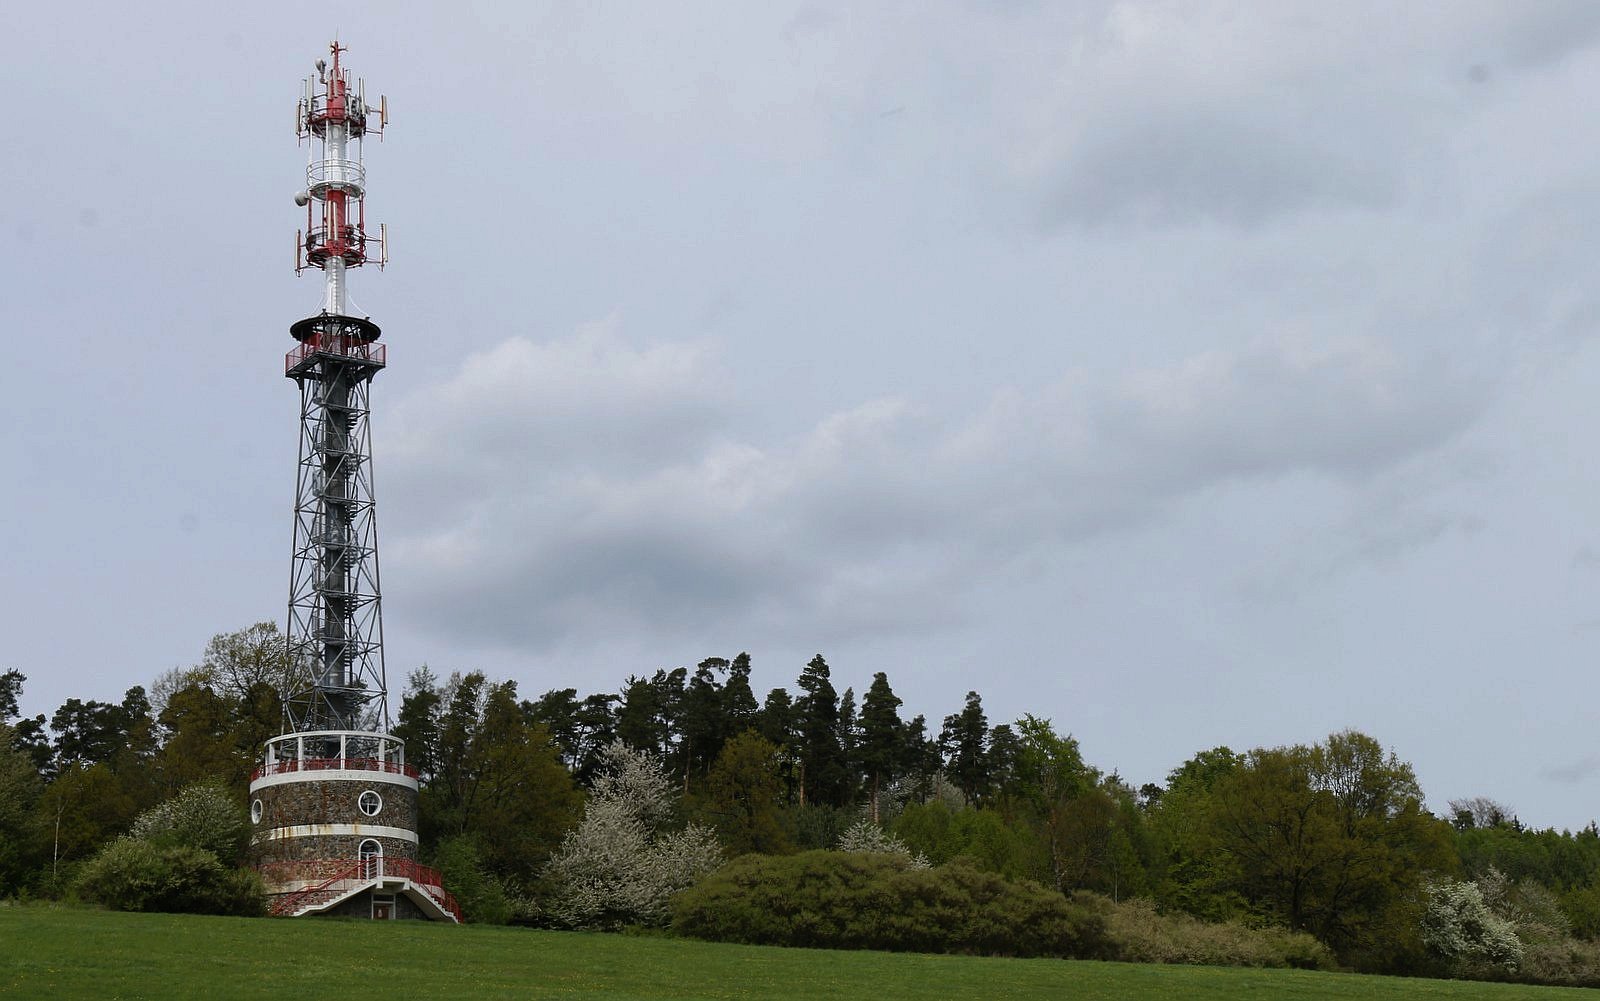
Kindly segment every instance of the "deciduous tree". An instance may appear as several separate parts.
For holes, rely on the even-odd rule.
[[[725,743],[707,779],[706,811],[715,825],[720,839],[732,855],[754,852],[777,854],[790,850],[791,845],[783,818],[784,792],[778,748],[755,731],[747,730]]]
[[[1382,966],[1407,949],[1421,949],[1416,933],[1423,880],[1432,873],[1449,871],[1455,864],[1447,825],[1422,810],[1421,795],[1411,768],[1364,734],[1348,731],[1332,735],[1325,744],[1254,750],[1240,767],[1216,781],[1212,801],[1215,846],[1230,861],[1232,883],[1252,905],[1296,929],[1310,931],[1350,961]]]

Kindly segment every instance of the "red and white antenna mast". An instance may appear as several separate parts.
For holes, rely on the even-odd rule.
[[[372,379],[387,365],[380,326],[349,303],[346,272],[367,263],[385,264],[383,227],[376,239],[368,235],[364,209],[366,178],[361,146],[367,134],[381,135],[388,113],[384,98],[375,108],[365,101],[363,84],[340,65],[344,46],[331,44],[332,64],[318,59],[315,75],[304,80],[296,114],[297,135],[310,145],[305,187],[295,198],[307,211],[306,229],[296,237],[296,272],[315,267],[324,272],[325,288],[320,312],[290,324],[290,333],[298,343],[285,358],[285,373],[299,384],[301,398],[301,441],[287,639],[290,662],[304,667],[300,686],[284,698],[295,731],[356,731],[374,722],[387,726],[374,494],[372,483],[369,392]]]
[[[322,311],[333,316],[350,315],[345,270],[370,262],[383,266],[387,261],[386,227],[380,226],[376,240],[367,236],[364,208],[366,182],[362,146],[365,135],[382,135],[387,118],[387,101],[383,96],[376,107],[366,104],[363,81],[358,78],[353,86],[348,71],[340,67],[340,54],[347,50],[336,42],[331,43],[332,65],[318,59],[316,75],[306,78],[296,114],[297,136],[309,141],[306,187],[296,197],[296,203],[307,208],[306,228],[296,236],[296,273],[311,267],[323,269],[326,287]]]

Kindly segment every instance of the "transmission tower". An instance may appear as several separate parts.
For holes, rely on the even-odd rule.
[[[436,872],[416,864],[419,774],[405,762],[404,742],[389,732],[370,424],[370,385],[387,360],[379,326],[351,306],[346,274],[355,268],[387,262],[386,227],[370,236],[365,217],[366,174],[362,143],[387,125],[387,100],[368,104],[363,83],[340,64],[345,48],[336,42],[303,85],[296,112],[296,134],[308,150],[305,187],[294,198],[306,211],[305,227],[295,239],[295,273],[319,269],[325,284],[320,311],[289,326],[296,345],[286,356],[285,371],[300,390],[300,429],[286,638],[289,685],[283,693],[285,732],[271,739],[250,784],[253,858],[272,896],[274,913],[460,919],[460,914]]]

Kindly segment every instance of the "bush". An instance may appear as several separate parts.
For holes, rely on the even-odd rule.
[[[855,810],[833,806],[812,804],[795,808],[791,816],[794,829],[794,844],[802,850],[829,849],[836,845],[855,818]]]
[[[905,856],[854,852],[812,851],[785,857],[749,855],[737,859],[683,893],[675,900],[673,928],[682,935],[716,941],[805,947],[1019,956],[1098,957],[1107,952],[1103,921],[1095,912],[1035,883],[1014,882],[961,861],[937,868],[916,869]]]
[[[264,892],[259,876],[252,871],[225,866],[211,851],[182,845],[163,845],[124,836],[115,840],[81,868],[75,886],[80,896],[115,910],[146,911],[252,916],[265,913]]]
[[[1007,824],[998,812],[987,809],[962,808],[953,810],[943,801],[909,804],[888,827],[889,831],[905,843],[908,849],[939,865],[960,857],[970,858],[981,868],[1015,879],[1042,878],[1051,872],[1049,860],[1040,843],[1024,828]]]
[[[174,797],[142,813],[134,822],[129,832],[132,838],[166,846],[185,846],[209,852],[224,864],[235,865],[241,862],[250,837],[250,828],[245,810],[223,787],[215,783],[200,783],[185,787]]]
[[[1529,943],[1525,947],[1517,979],[1540,984],[1580,987],[1600,987],[1600,943],[1570,939]]]
[[[1237,921],[1206,922],[1185,914],[1160,914],[1152,901],[1141,898],[1117,902],[1096,894],[1080,892],[1072,899],[1095,910],[1105,920],[1111,945],[1111,957],[1125,962],[1331,970],[1337,966],[1330,950],[1309,934],[1278,927],[1251,927]]]
[[[434,864],[440,871],[445,884],[456,898],[468,923],[508,924],[513,916],[513,905],[502,882],[486,869],[474,838],[467,836],[458,836],[441,841],[434,857]]]

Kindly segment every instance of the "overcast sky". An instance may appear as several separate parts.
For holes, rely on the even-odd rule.
[[[1599,132],[1600,4],[1453,3],[567,4],[326,5],[26,4],[9,9],[0,42],[0,316],[8,361],[0,372],[1,665],[29,675],[24,709],[47,713],[67,697],[108,699],[199,657],[210,635],[285,615],[298,396],[281,371],[289,324],[319,307],[320,277],[290,270],[304,159],[290,128],[297,87],[337,29],[356,73],[390,98],[392,129],[368,150],[368,218],[389,223],[393,265],[353,274],[353,300],[383,326],[390,362],[372,391],[391,701],[416,665],[512,678],[530,698],[550,688],[616,689],[625,677],[749,650],[762,693],[823,652],[841,691],[885,670],[911,712],[939,719],[976,687],[994,723],[1032,711],[1078,737],[1088,760],[1137,784],[1156,780],[1199,749],[1311,742],[1354,726],[1413,763],[1434,810],[1461,796],[1494,796],[1534,824],[1577,827],[1600,815],[1600,462]]]

